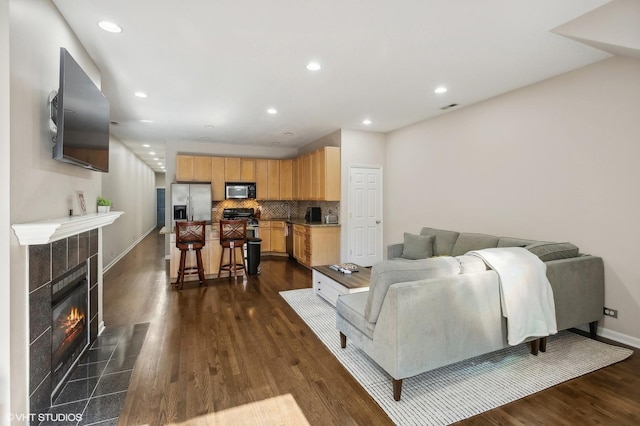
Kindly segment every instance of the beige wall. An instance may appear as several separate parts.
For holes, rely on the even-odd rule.
[[[110,173],[103,175],[102,196],[113,201],[112,210],[126,212],[111,225],[103,229],[103,264],[107,270],[137,244],[142,238],[155,229],[156,221],[156,207],[155,203],[156,179],[154,171],[150,168],[120,142],[112,136],[110,140]]]
[[[640,233],[640,168],[637,163],[640,153],[640,59],[614,57],[595,64],[457,111],[388,134],[385,174],[385,244],[401,242],[404,230],[417,233],[422,226],[555,241],[572,241],[584,252],[602,256],[605,264],[606,284],[605,304],[619,311],[619,319],[605,318],[600,324],[608,336],[640,346],[640,271],[637,267],[637,237]]]
[[[10,315],[10,262],[10,183],[10,143],[10,111],[9,96],[10,80],[9,57],[9,5],[8,0],[0,0],[0,154],[0,282],[4,283],[0,287],[0,347],[4,349],[0,351],[0,425],[8,424],[8,418],[10,411],[10,351],[6,350],[10,345],[10,332],[11,328]]]

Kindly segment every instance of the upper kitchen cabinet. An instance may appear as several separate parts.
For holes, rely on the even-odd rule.
[[[177,155],[176,158],[176,181],[181,182],[212,182],[211,167],[211,157],[201,156]]]
[[[304,155],[296,159],[294,163],[296,180],[294,192],[295,194],[295,199],[306,200],[331,201],[340,201],[340,148],[336,147],[325,147],[308,154]]]
[[[237,158],[225,157],[225,182],[237,182],[241,181],[241,159]]]
[[[280,200],[293,200],[293,160],[289,159],[285,160],[279,160],[279,194]]]
[[[250,159],[242,158],[240,163],[241,167],[240,177],[240,181],[245,182],[256,182],[256,159]]]
[[[260,200],[268,200],[268,160],[264,159],[256,159],[255,162],[255,166],[256,198]]]
[[[313,164],[312,168],[313,176],[313,181],[319,182],[313,187],[315,190],[312,194],[314,200],[335,201],[340,201],[341,185],[340,152],[340,148],[336,147],[325,147],[315,152],[317,156],[313,158]]]
[[[211,157],[211,171],[212,193],[212,200],[216,201],[220,201],[225,199],[225,157]]]

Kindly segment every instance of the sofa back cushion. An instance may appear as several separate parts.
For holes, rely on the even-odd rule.
[[[452,251],[452,256],[459,256],[473,250],[478,250],[488,248],[497,248],[499,237],[485,234],[471,233],[461,233],[458,237]]]
[[[579,254],[579,248],[573,244],[568,242],[553,243],[549,242],[539,242],[526,246],[525,248],[540,258],[543,262],[554,260],[577,257]]]
[[[376,323],[389,287],[393,284],[397,283],[415,281],[431,278],[456,275],[460,273],[460,264],[458,260],[452,257],[436,257],[427,259],[411,261],[389,260],[376,263],[371,270],[371,274],[369,292],[367,302],[364,313],[366,320],[371,323]]]
[[[497,247],[519,247],[523,248],[531,244],[537,243],[539,241],[524,239],[508,237],[500,237]]]
[[[433,245],[433,256],[452,256],[453,248],[459,235],[459,232],[435,229],[426,227],[421,229],[420,235],[433,236],[435,237]]]

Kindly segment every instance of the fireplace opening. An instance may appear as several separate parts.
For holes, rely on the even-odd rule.
[[[51,370],[54,388],[53,397],[60,389],[65,379],[74,367],[77,360],[87,347],[89,343],[88,322],[89,316],[87,266],[85,264],[68,272],[52,285],[52,307]]]

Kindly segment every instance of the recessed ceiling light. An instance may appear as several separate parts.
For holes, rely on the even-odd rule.
[[[153,152],[149,152],[150,155],[154,155],[157,153]]]
[[[159,162],[157,164],[160,166],[164,165],[163,164]]]
[[[369,125],[372,124],[372,121],[369,119],[365,119],[361,122],[365,125]]]
[[[274,115],[278,113],[277,109],[273,108],[269,108],[266,112],[272,115]]]
[[[142,92],[136,92],[133,94],[137,97],[142,98],[148,98],[148,95],[146,93]]]
[[[154,123],[154,120],[142,119],[143,120],[138,120],[142,123]]]
[[[122,32],[122,28],[116,24],[108,21],[100,21],[98,24],[99,27],[108,32],[114,33],[118,33]]]
[[[150,147],[150,145],[148,144],[143,144],[142,146],[146,148]]]
[[[214,128],[216,127],[212,124],[207,124],[203,126],[206,128]]]
[[[158,161],[160,159],[156,157],[152,159],[155,161]]]
[[[283,135],[288,136],[292,136],[295,134],[292,132],[286,132],[284,133],[283,134]]]
[[[306,69],[312,71],[317,71],[321,69],[321,65],[319,63],[315,62],[311,62],[306,65]]]
[[[434,90],[434,93],[438,94],[442,94],[447,92],[448,89],[446,87],[442,86],[438,87]]]

